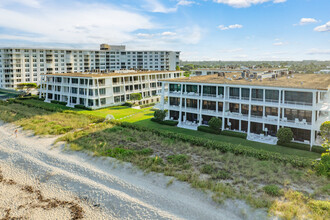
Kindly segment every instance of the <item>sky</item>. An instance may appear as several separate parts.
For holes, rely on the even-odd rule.
[[[285,60],[330,60],[330,0],[0,0],[0,47],[11,47],[15,46],[98,49],[100,43],[117,44],[124,44],[128,50],[172,50],[181,51],[181,59],[193,61],[203,60],[208,61]]]

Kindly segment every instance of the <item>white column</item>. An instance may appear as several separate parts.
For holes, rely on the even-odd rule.
[[[85,103],[85,107],[88,107],[89,93],[89,80],[91,79],[88,79],[87,82],[87,91]]]
[[[99,107],[101,107],[100,94],[99,83],[99,79],[98,78],[96,79],[97,85],[98,97],[99,103]]]
[[[123,82],[124,94],[124,101],[126,102],[127,101],[126,96],[126,90],[125,86],[126,88],[125,83],[125,77],[122,77]],[[121,86],[120,85],[120,87],[121,87]],[[121,94],[121,93],[120,92],[120,94]]]
[[[280,120],[281,106],[282,95],[281,90],[279,90],[279,94],[278,107],[278,117],[277,121],[278,119],[277,124],[277,130],[279,130],[280,126]],[[284,92],[285,92],[283,89],[283,95],[284,97]]]
[[[227,91],[227,87],[225,85],[224,87],[224,95],[223,102],[222,117],[222,130],[224,130],[225,126],[225,115],[226,107],[225,109],[226,103],[225,99],[226,100]]]
[[[199,118],[199,125],[203,124],[202,123],[202,115],[203,101],[203,85],[201,85],[200,97],[199,101],[200,101]],[[197,85],[198,87],[199,89],[199,85]]]
[[[165,82],[162,82],[162,86],[161,101],[160,105],[161,103],[161,110],[164,110],[164,103],[165,89]]]
[[[179,124],[181,124],[182,120],[182,102],[183,88],[183,84],[179,84],[181,85],[180,96],[180,103],[179,110],[180,108],[179,113]]]
[[[315,138],[315,127],[316,119],[315,115],[316,111],[315,112],[316,104],[316,93],[317,92],[313,91],[313,105],[312,116],[311,131],[310,147],[310,152],[312,149],[313,144],[314,146]]]
[[[44,77],[46,76],[42,76],[41,79],[41,81],[39,91],[39,98],[43,97],[42,96],[43,89],[44,83]]]
[[[248,88],[250,89],[249,92],[249,105],[248,120],[248,132],[247,132],[249,136],[250,134],[250,130],[251,124],[250,126],[251,122],[250,123],[251,116],[251,107],[252,93],[252,88]]]

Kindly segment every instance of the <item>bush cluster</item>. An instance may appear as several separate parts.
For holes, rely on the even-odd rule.
[[[221,132],[221,130],[215,130],[208,126],[206,126],[200,125],[202,126],[198,126],[197,129],[199,131],[210,133],[215,134],[220,134]]]
[[[313,164],[313,167],[316,172],[320,175],[324,175],[325,176],[330,177],[330,154],[328,151],[327,153],[323,153],[321,157],[321,160]]]
[[[110,121],[110,123],[123,127],[141,131],[146,132],[150,132],[155,134],[159,136],[170,138],[190,143],[194,145],[204,147],[207,149],[216,149],[224,153],[229,152],[238,155],[243,155],[256,158],[260,160],[272,160],[278,162],[284,163],[284,164],[288,163],[295,167],[308,167],[312,165],[313,160],[293,155],[284,155],[280,153],[272,152],[267,151],[259,149],[254,149],[250,147],[223,142],[211,140],[207,140],[207,139],[179,133],[150,128],[133,124],[126,122],[114,121]]]
[[[245,133],[238,132],[226,130],[222,130],[224,131],[221,131],[221,135],[223,135],[235,137],[245,139],[247,138],[247,134]]]
[[[277,132],[276,136],[278,137],[278,144],[281,145],[286,143],[290,143],[292,141],[293,137],[293,133],[291,129],[289,128],[280,128]]]
[[[209,121],[208,123],[209,127],[216,131],[219,131],[222,125],[222,120],[216,117],[212,117]]]
[[[154,118],[151,118],[151,121],[161,124],[166,125],[173,126],[177,126],[178,122],[178,121],[167,120],[161,121],[158,120]]]
[[[164,110],[156,110],[154,113],[154,119],[158,121],[163,121],[165,119],[166,115],[166,111]]]
[[[129,102],[125,102],[122,106],[132,107],[133,105],[133,104]]]

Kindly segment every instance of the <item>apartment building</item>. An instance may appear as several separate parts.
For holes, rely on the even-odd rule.
[[[239,69],[223,68],[201,68],[199,69],[191,70],[191,76],[195,76],[210,75],[222,73],[226,74],[227,73],[232,73],[243,72],[247,74],[248,75],[258,75],[264,77],[264,78],[269,77],[274,77],[283,75],[287,75],[289,72],[287,68],[275,68],[269,69],[271,68],[265,69],[259,68],[255,69],[243,68]]]
[[[100,50],[66,49],[29,48],[0,48],[0,88],[16,88],[19,83],[35,83],[40,84],[41,74],[66,73],[74,73],[91,71],[96,72],[102,72],[126,69],[164,71],[174,71],[179,63],[180,52],[176,51],[140,51],[126,50],[125,45],[114,45],[100,44]]]
[[[168,114],[167,119],[179,121],[178,126],[196,130],[198,125],[207,125],[209,120],[213,117],[218,117],[222,119],[222,129],[227,129],[239,132],[244,132],[248,134],[248,139],[272,144],[276,144],[277,140],[276,135],[278,129],[282,127],[289,127],[293,131],[294,137],[294,141],[306,143],[311,145],[316,144],[317,134],[322,123],[329,120],[330,104],[330,76],[317,74],[304,74],[288,75],[275,78],[256,78],[252,76],[246,77],[236,77],[242,73],[232,73],[190,77],[186,78],[163,80],[162,95],[161,104],[163,109],[168,110]],[[168,97],[168,102],[164,103],[165,97]]]
[[[76,105],[83,105],[95,109],[111,106],[120,105],[131,100],[131,93],[139,93],[142,95],[142,99],[139,104],[146,104],[160,101],[161,84],[160,80],[179,78],[183,76],[183,71],[149,71],[145,72],[141,71],[115,71],[117,72],[103,74],[89,73],[75,73],[53,74],[48,74],[42,75],[40,91],[39,96],[45,98],[45,102],[49,102],[53,100],[64,102],[67,102],[67,106],[72,107]]]

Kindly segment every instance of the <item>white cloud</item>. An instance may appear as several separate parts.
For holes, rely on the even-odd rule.
[[[318,21],[316,19],[312,18],[301,18],[299,24],[300,25],[304,25],[313,23],[317,23]]]
[[[230,6],[238,8],[251,7],[249,6],[259,4],[267,2],[280,3],[286,2],[286,0],[212,0],[215,2],[229,5]]]
[[[221,30],[235,29],[239,29],[243,27],[243,25],[238,24],[234,24],[232,25],[227,26],[221,25],[220,25],[217,27]]]
[[[329,20],[326,24],[318,26],[315,28],[314,27],[314,31],[323,32],[330,32],[330,22]]]
[[[169,8],[165,6],[157,0],[145,0],[146,4],[146,5],[143,6],[148,10],[152,12],[164,13],[168,13],[177,11],[177,6],[172,8]]]
[[[188,6],[196,3],[193,1],[183,0],[179,0],[177,4],[178,5],[184,6]]]
[[[167,31],[160,34],[163,36],[175,36],[176,34],[177,33]]]
[[[170,13],[175,12],[178,10],[179,6],[189,6],[193,4],[196,4],[196,2],[187,0],[177,0],[177,2],[175,6],[171,7],[167,7],[163,4],[157,0],[144,0],[146,4],[144,6],[148,11],[162,13]]]
[[[16,39],[20,38],[36,42],[69,43],[100,43],[104,42],[115,43],[121,43],[135,38],[131,33],[140,29],[150,29],[154,27],[149,18],[136,13],[117,8],[108,4],[96,4],[69,2],[55,7],[48,4],[50,1],[41,2],[41,7],[36,10],[24,10],[24,13],[3,7],[0,8],[0,27],[16,31],[14,36],[9,33],[2,35],[2,39]],[[17,35],[17,32],[22,33]]]
[[[330,55],[330,49],[322,49],[312,48],[314,49],[309,49],[311,50],[307,51],[307,54],[312,55]]]
[[[276,42],[272,44],[276,46],[281,46],[285,44],[282,42]]]
[[[17,6],[17,4],[20,5],[24,5],[29,7],[38,8],[40,7],[40,0],[1,0],[0,5],[1,6],[12,5]]]

